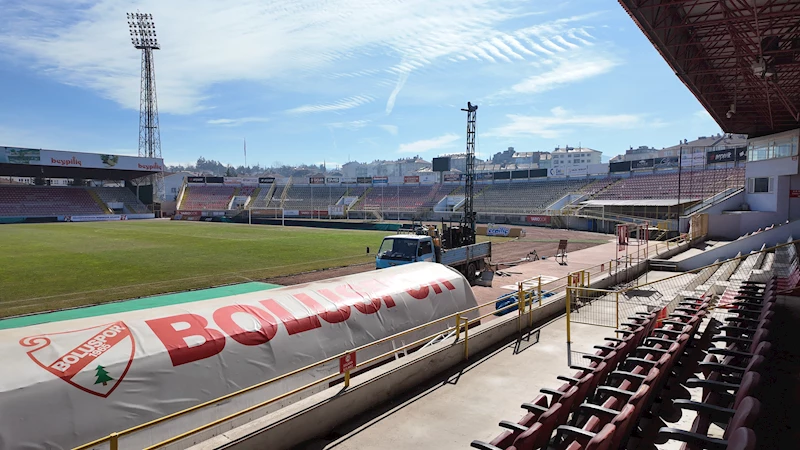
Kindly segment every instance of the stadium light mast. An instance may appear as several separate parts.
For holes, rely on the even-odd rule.
[[[135,12],[127,14],[131,41],[134,47],[142,52],[141,61],[140,102],[139,125],[139,144],[138,153],[140,157],[157,158],[162,159],[154,66],[153,51],[161,48],[157,39],[155,26],[152,14]],[[163,172],[158,172],[152,178],[153,193],[154,201],[163,202],[165,197],[163,178]]]
[[[473,105],[469,101],[466,108],[462,108],[461,111],[467,112],[467,130],[466,153],[465,195],[464,216],[464,226],[469,228],[469,234],[464,236],[466,240],[465,244],[475,244],[475,215],[473,205],[475,170],[474,164],[475,152],[476,122],[476,112],[479,105]]]

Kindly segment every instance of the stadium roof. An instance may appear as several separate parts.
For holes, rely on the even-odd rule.
[[[703,199],[695,198],[683,198],[679,199],[635,199],[613,200],[591,200],[582,202],[583,205],[588,206],[646,206],[665,207],[676,206],[680,204],[691,203]]]
[[[800,126],[800,1],[790,0],[618,0],[679,77],[725,132],[744,134],[754,137],[790,130]]]
[[[34,177],[53,178],[76,178],[106,180],[131,180],[163,171],[163,160],[161,159],[114,155],[9,147],[0,147],[0,176]]]

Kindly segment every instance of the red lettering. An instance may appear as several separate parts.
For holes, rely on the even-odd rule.
[[[206,328],[208,322],[204,317],[193,314],[181,314],[173,316],[145,321],[166,348],[174,366],[177,366],[214,356],[222,351],[225,345],[225,336],[217,330]],[[189,347],[185,339],[190,337],[199,337],[205,340],[202,344]],[[188,324],[187,328],[178,330],[174,327],[178,324]]]
[[[433,289],[436,294],[440,294],[443,292],[440,286],[435,282],[431,282],[430,285]]]
[[[448,290],[456,290],[456,287],[449,281],[445,279],[440,279],[436,280],[438,281],[444,285]]]
[[[421,300],[426,299],[429,294],[430,290],[427,285],[423,285],[416,289],[407,289],[407,293],[416,299]]]
[[[380,309],[381,303],[380,298],[373,298],[370,296],[367,303],[360,301],[353,302],[353,305],[358,311],[364,314],[371,314],[375,313]],[[328,289],[320,289],[319,293],[338,306],[341,305],[346,305],[345,300],[340,297]]]
[[[218,309],[213,314],[213,318],[216,324],[226,333],[232,338],[243,345],[250,346],[259,345],[268,342],[276,335],[278,326],[274,318],[267,312],[255,307],[246,305],[229,305]],[[255,331],[246,330],[236,323],[231,316],[236,313],[245,313],[257,319],[259,323],[259,330]]]
[[[396,306],[396,304],[391,295],[384,295],[382,298],[387,307],[387,308],[391,308],[395,306]]]
[[[319,320],[316,316],[306,316],[298,318],[293,315],[273,299],[268,299],[259,302],[264,306],[282,322],[286,328],[289,335],[295,334],[321,327],[321,324]]]
[[[365,288],[374,290],[376,295],[381,295],[382,292],[386,291],[390,286],[374,279],[364,280],[362,284]],[[391,295],[387,294],[381,296],[387,308],[391,308],[397,306]]]
[[[350,315],[350,308],[348,305],[340,304],[336,304],[337,309],[333,311],[328,310],[322,305],[311,297],[304,293],[293,294],[293,296],[309,308],[316,314],[328,323],[337,323],[342,322],[348,319]]]

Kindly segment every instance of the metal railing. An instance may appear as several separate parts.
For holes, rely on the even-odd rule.
[[[692,290],[707,284],[709,280],[717,281],[713,275],[719,270],[725,270],[733,262],[740,262],[758,253],[770,253],[799,244],[800,240],[794,240],[789,242],[731,258],[691,270],[656,280],[639,283],[638,278],[635,284],[614,289],[591,289],[579,271],[569,275],[565,303],[567,334],[568,364],[572,364],[572,358],[581,352],[572,351],[572,323],[578,323],[606,327],[618,328],[626,318],[644,310],[650,312],[658,310],[664,315],[671,313],[681,299],[681,290]],[[692,280],[693,276],[705,273],[708,274],[697,282]],[[698,285],[691,285],[694,281]]]
[[[527,314],[527,326],[533,326],[533,311],[545,305],[543,292],[558,294],[567,292],[573,273],[542,284],[540,277],[518,283],[517,302],[471,319],[466,316],[490,305],[495,305],[495,300],[484,303],[349,350],[279,376],[188,408],[109,435],[80,446],[75,450],[87,450],[106,444],[112,450],[119,450],[120,440],[135,433],[143,431],[177,418],[243,395],[298,374],[335,361],[346,355],[388,342],[433,325],[449,321],[455,321],[454,327],[447,328],[455,331],[454,345],[463,339],[465,360],[469,355],[469,327],[484,319],[504,311],[518,310],[518,329],[522,331]],[[144,448],[148,450],[163,447],[270,405],[322,383],[333,381],[343,375],[337,372],[311,382],[280,395],[181,433]],[[601,263],[581,271],[584,281],[588,284],[592,278],[607,273],[611,275],[630,266],[634,262],[630,259],[616,261],[612,259],[607,263]],[[358,362],[352,370],[370,366],[403,351],[414,348],[442,335],[442,330],[386,352],[363,362]],[[685,242],[682,235],[668,241],[649,243],[657,254],[659,248],[668,250]],[[348,382],[350,375],[348,370],[343,376]],[[559,296],[553,295],[552,301],[557,300]],[[533,280],[537,280],[533,287],[525,287],[532,285]],[[464,335],[461,339],[462,330]]]

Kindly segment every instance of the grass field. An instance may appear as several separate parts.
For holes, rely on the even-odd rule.
[[[336,230],[171,221],[130,221],[124,222],[68,223],[3,225],[0,229],[0,317],[83,305],[245,281],[372,261],[383,237],[388,232]],[[366,255],[366,246],[371,247],[372,255]]]

